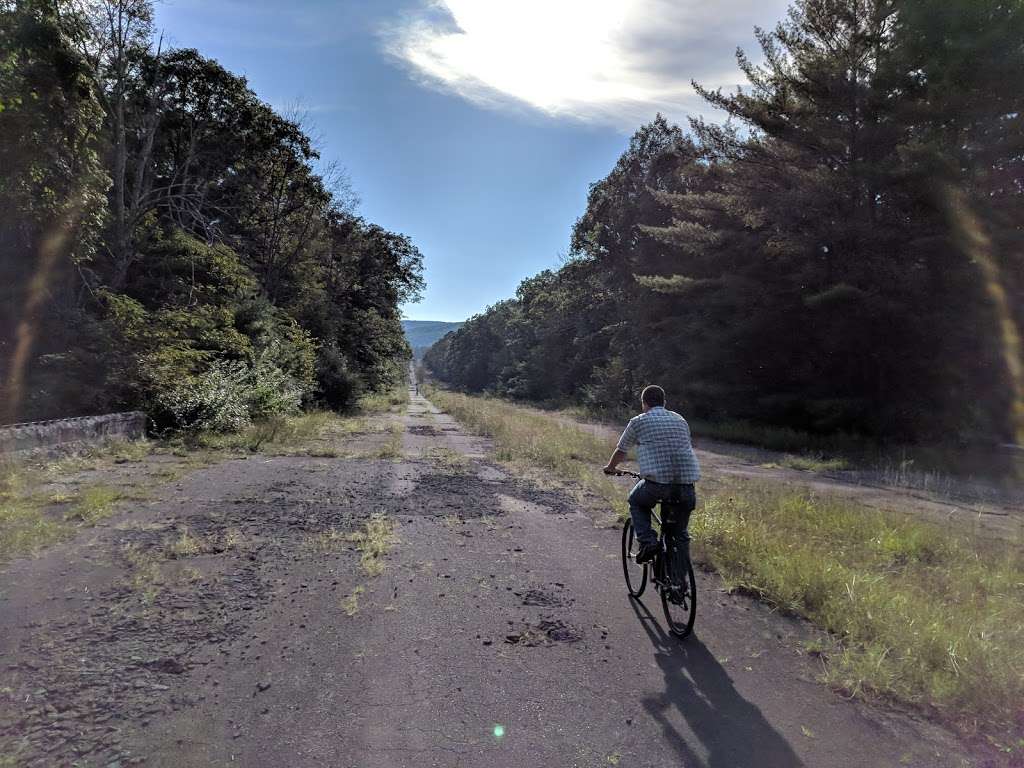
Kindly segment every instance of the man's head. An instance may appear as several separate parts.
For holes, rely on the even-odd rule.
[[[665,392],[660,386],[654,385],[650,385],[645,387],[641,394],[641,403],[645,412],[651,408],[665,405]]]

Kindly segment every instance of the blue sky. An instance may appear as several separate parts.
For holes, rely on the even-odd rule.
[[[165,0],[157,5],[157,26],[171,45],[195,48],[246,78],[259,96],[281,110],[304,112],[307,130],[317,137],[324,161],[337,161],[347,172],[365,218],[411,237],[424,254],[427,288],[422,302],[403,308],[409,319],[461,320],[510,295],[521,279],[558,263],[567,248],[571,226],[584,209],[588,184],[607,175],[634,129],[661,111],[678,122],[705,109],[689,88],[690,79],[729,89],[741,80],[732,57],[737,44],[753,52],[753,26],[771,26],[784,15],[786,4],[777,0],[739,0],[718,4],[684,0],[324,0]]]

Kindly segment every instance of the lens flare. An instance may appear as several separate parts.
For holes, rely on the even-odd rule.
[[[493,727],[493,735],[496,740],[500,741],[505,735],[505,729],[503,725],[499,724],[495,724]]]
[[[8,366],[9,373],[4,384],[5,402],[0,413],[0,423],[10,423],[16,421],[23,396],[25,373],[37,333],[38,317],[43,308],[53,273],[70,237],[70,227],[66,224],[42,239],[36,270],[29,284],[21,317],[14,334],[15,344]]]
[[[1024,351],[1020,330],[1016,324],[997,261],[992,252],[992,243],[979,218],[973,210],[964,191],[950,185],[946,187],[945,197],[947,214],[967,256],[979,269],[986,292],[998,319],[1002,355],[1009,376],[1013,394],[1009,416],[1017,444],[1024,445]]]

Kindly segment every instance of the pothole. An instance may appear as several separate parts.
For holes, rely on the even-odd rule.
[[[408,432],[413,435],[430,436],[437,436],[440,434],[433,426],[427,425],[414,425],[408,427]]]
[[[575,643],[583,640],[583,633],[581,629],[567,622],[557,619],[547,618],[525,628],[521,631],[507,634],[505,640],[505,644],[519,645],[530,647],[550,645],[554,643]]]
[[[563,606],[572,602],[572,599],[567,599],[565,595],[557,594],[555,590],[551,590],[542,588],[532,588],[522,592],[514,592],[515,596],[521,598],[522,605],[548,607]],[[561,590],[565,588],[560,584],[556,584],[554,589]]]

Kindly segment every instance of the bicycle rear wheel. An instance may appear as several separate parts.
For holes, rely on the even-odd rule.
[[[622,560],[623,570],[628,591],[631,596],[638,597],[645,591],[648,575],[648,569],[647,564],[637,564],[635,558],[639,548],[639,544],[635,539],[631,520],[627,519],[623,526],[622,539]]]
[[[670,558],[666,563],[666,580],[660,589],[662,606],[670,632],[681,639],[691,634],[694,625],[696,612],[696,583],[692,563],[683,551],[675,550],[665,555]]]

